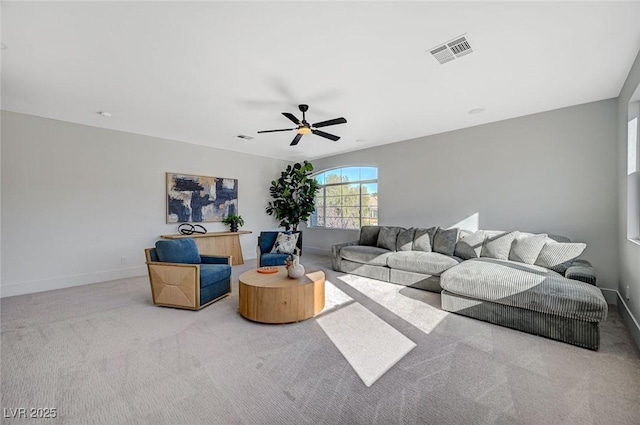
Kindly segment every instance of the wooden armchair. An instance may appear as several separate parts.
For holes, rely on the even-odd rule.
[[[153,301],[154,305],[197,310],[231,294],[231,256],[200,256],[192,238],[184,239],[160,241],[156,242],[156,247],[145,249],[146,262],[148,270]]]

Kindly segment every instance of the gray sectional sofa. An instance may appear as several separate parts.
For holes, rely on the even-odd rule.
[[[599,323],[607,316],[607,304],[601,292],[596,286],[596,276],[590,263],[577,258],[585,248],[584,244],[570,242],[568,238],[543,234],[481,230],[474,232],[436,227],[407,229],[400,227],[362,226],[359,240],[332,246],[332,265],[334,270],[441,293],[442,306],[444,310],[467,316],[594,350],[599,348]]]

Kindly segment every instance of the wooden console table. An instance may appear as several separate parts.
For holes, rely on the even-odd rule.
[[[247,234],[251,234],[251,231],[239,231],[237,232],[211,232],[204,234],[197,234],[189,235],[177,234],[161,235],[161,238],[168,239],[172,239],[193,238],[195,241],[200,253],[204,255],[219,255],[232,256],[232,265],[240,265],[244,264],[239,235]]]

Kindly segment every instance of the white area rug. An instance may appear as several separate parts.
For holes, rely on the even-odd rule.
[[[389,283],[377,281],[363,277],[352,275],[339,276],[339,279],[350,286],[413,325],[427,334],[431,333],[438,325],[449,313],[428,304],[427,299],[436,295],[427,291],[419,290]]]
[[[318,323],[365,384],[369,387],[417,345],[384,321],[358,303],[354,303],[347,306],[328,313],[316,319]]]

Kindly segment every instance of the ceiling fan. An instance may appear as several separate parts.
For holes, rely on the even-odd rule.
[[[346,123],[346,119],[342,117],[324,121],[313,124],[309,124],[306,120],[305,112],[310,108],[305,104],[300,104],[298,109],[302,112],[303,116],[302,120],[300,120],[290,113],[284,111],[282,114],[298,126],[295,128],[280,129],[272,130],[258,131],[258,133],[265,133],[286,131],[297,130],[297,133],[290,145],[291,146],[297,145],[303,135],[311,133],[335,141],[339,140],[340,137],[317,129],[317,128]]]

